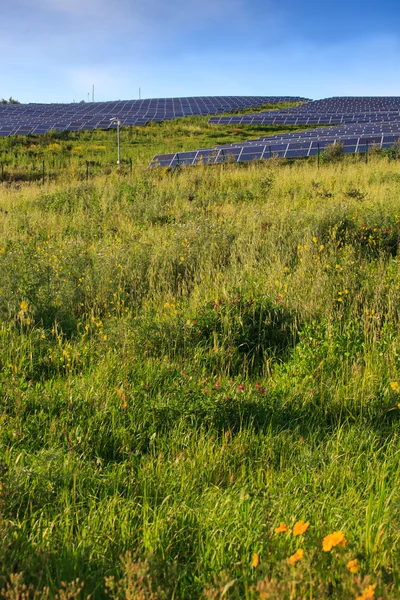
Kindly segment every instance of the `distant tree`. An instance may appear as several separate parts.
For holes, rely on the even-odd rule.
[[[20,102],[19,101],[11,97],[10,96],[9,100],[7,100],[3,98],[0,102],[0,104],[20,104]]]

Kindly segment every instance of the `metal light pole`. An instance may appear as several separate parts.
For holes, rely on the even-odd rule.
[[[118,151],[118,155],[117,164],[119,167],[120,163],[120,129],[121,121],[116,117],[114,117],[110,119],[111,122],[116,124],[117,126],[117,137]]]

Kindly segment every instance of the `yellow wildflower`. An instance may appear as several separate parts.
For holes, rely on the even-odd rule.
[[[310,522],[305,522],[302,520],[300,520],[294,525],[293,530],[293,536],[297,536],[302,534],[306,532],[310,524]]]
[[[252,568],[256,568],[259,564],[260,560],[259,555],[256,553],[254,553],[252,559]]]
[[[302,559],[304,555],[304,550],[300,548],[295,552],[295,553],[288,558],[288,562],[293,565],[294,564]]]
[[[347,568],[352,574],[356,574],[358,573],[360,569],[360,565],[358,560],[356,559],[352,559],[354,560],[350,560],[347,564]]]
[[[280,533],[287,532],[289,529],[285,523],[281,522],[280,523],[279,527],[278,527],[274,529],[275,533]]]
[[[22,301],[20,305],[20,307],[21,311],[26,312],[28,311],[28,303],[26,301]]]
[[[391,381],[390,384],[391,389],[396,392],[399,393],[400,393],[400,385],[398,381]]]
[[[324,538],[322,546],[323,546],[323,551],[326,552],[330,551],[334,546],[340,545],[345,546],[347,541],[342,531],[337,531],[333,533],[328,535]]]
[[[371,584],[365,588],[361,596],[358,596],[356,600],[370,600],[374,598],[375,592],[376,584]]]

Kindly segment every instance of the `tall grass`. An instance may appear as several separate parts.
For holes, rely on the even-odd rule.
[[[371,598],[396,598],[399,594],[399,390],[400,369],[398,260],[400,164],[374,155],[367,166],[355,157],[336,164],[270,162],[259,164],[148,171],[138,164],[127,179],[113,173],[86,183],[72,177],[66,182],[0,187],[0,477],[0,594],[7,598],[41,597],[146,598]],[[300,536],[274,532],[282,521],[290,531],[297,520],[311,522]],[[348,541],[324,552],[322,539],[338,530]],[[346,565],[357,558],[360,570],[353,574]]]

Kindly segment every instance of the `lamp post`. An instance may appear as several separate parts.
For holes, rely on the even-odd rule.
[[[121,121],[116,117],[114,117],[110,119],[111,123],[114,124],[114,122],[117,126],[117,137],[118,151],[118,155],[117,164],[119,167],[120,163],[120,129]]]

